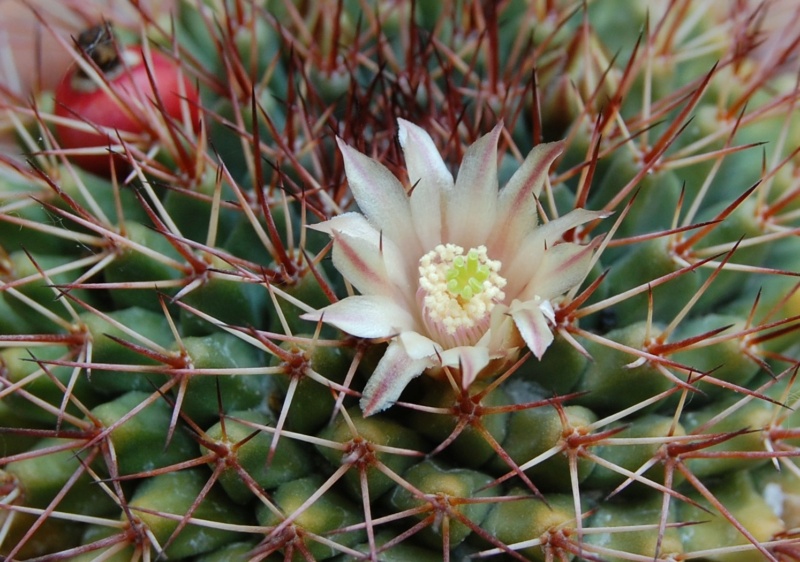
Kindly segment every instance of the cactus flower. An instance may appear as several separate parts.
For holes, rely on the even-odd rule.
[[[607,214],[578,209],[540,225],[537,201],[552,163],[562,150],[562,142],[537,145],[502,190],[497,187],[497,146],[502,124],[468,148],[455,182],[429,135],[422,128],[399,118],[399,141],[404,153],[410,186],[408,190],[386,167],[339,141],[348,182],[362,213],[348,212],[311,227],[333,237],[332,263],[359,293],[303,316],[307,320],[321,320],[357,337],[390,340],[387,349],[363,391],[361,407],[366,416],[384,410],[395,402],[409,382],[423,372],[440,373],[446,368],[459,377],[464,389],[477,377],[491,374],[508,361],[515,359],[524,344],[540,359],[553,340],[555,300],[581,283],[588,273],[597,243],[582,245],[563,241],[564,232]]]

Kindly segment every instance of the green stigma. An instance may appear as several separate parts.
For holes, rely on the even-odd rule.
[[[473,296],[483,291],[483,284],[489,277],[490,273],[490,269],[487,265],[480,262],[479,254],[475,249],[471,249],[466,257],[462,256],[457,256],[453,261],[452,267],[446,271],[447,289],[454,297],[459,297],[465,301],[471,300]]]

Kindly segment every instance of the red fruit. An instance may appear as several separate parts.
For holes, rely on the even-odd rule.
[[[103,73],[103,82],[87,77],[78,65],[74,65],[64,77],[55,92],[55,115],[69,119],[74,123],[57,123],[56,130],[62,148],[68,149],[103,148],[120,143],[115,133],[107,134],[96,129],[88,130],[86,125],[140,135],[145,144],[158,136],[157,129],[172,120],[182,124],[186,110],[195,130],[199,123],[198,92],[174,61],[155,51],[150,52],[149,61],[145,60],[141,47],[127,47],[118,54],[108,26],[87,31],[79,39],[80,45],[86,34],[93,39],[83,48]],[[97,154],[71,156],[72,162],[93,174],[111,176],[111,155],[104,151]],[[117,155],[113,164],[118,172],[128,170],[127,159]],[[107,34],[104,44],[97,41],[98,34]],[[154,115],[161,114],[154,123]]]

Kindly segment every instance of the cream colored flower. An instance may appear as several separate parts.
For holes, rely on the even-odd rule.
[[[596,244],[582,245],[562,241],[564,232],[607,214],[578,209],[541,225],[538,221],[537,200],[551,165],[564,146],[559,142],[536,146],[502,191],[497,188],[497,144],[502,124],[468,148],[455,182],[429,135],[419,127],[400,118],[399,135],[411,186],[408,191],[386,167],[339,141],[348,182],[362,213],[349,212],[312,227],[329,234],[334,240],[332,256],[334,266],[360,293],[302,317],[309,320],[321,320],[357,337],[389,340],[388,348],[364,389],[361,406],[366,416],[392,406],[408,383],[422,372],[441,372],[443,366],[460,375],[464,388],[499,363],[515,358],[525,343],[539,359],[553,340],[554,300],[582,282],[587,275]]]

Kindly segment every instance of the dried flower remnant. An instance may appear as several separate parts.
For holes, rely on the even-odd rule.
[[[321,320],[357,337],[390,339],[389,346],[364,389],[361,406],[367,416],[385,409],[394,403],[408,383],[425,370],[434,373],[445,367],[459,373],[465,389],[480,375],[489,374],[493,364],[515,358],[524,344],[540,359],[553,340],[554,300],[583,282],[589,270],[596,243],[584,245],[563,241],[564,232],[608,213],[577,209],[543,224],[538,223],[537,199],[545,183],[549,167],[564,147],[560,142],[537,145],[502,190],[497,187],[497,145],[502,125],[476,141],[466,152],[455,182],[427,131],[399,118],[399,137],[412,189],[409,194],[399,180],[381,164],[339,141],[349,185],[363,214],[349,212],[312,227],[333,237],[333,264],[360,293],[303,316],[307,320]]]

